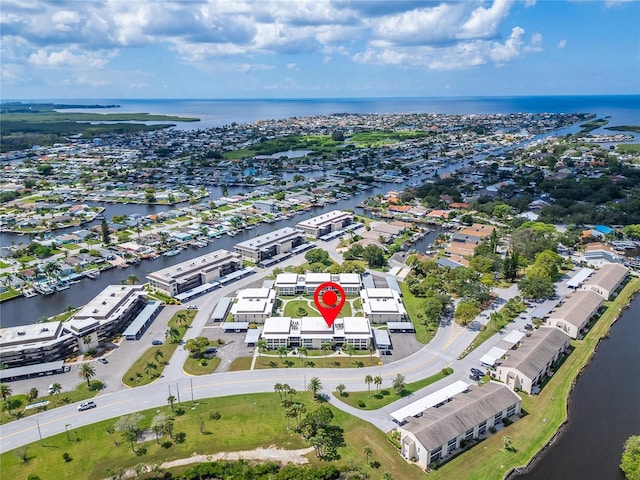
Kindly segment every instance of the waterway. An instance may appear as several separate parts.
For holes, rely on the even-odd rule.
[[[526,475],[518,476],[516,480],[543,480],[552,479],[575,480],[625,480],[624,475],[619,468],[624,443],[630,435],[640,435],[640,350],[638,346],[640,339],[640,296],[638,296],[611,329],[610,336],[602,341],[592,362],[578,379],[571,396],[568,424],[557,440]]]

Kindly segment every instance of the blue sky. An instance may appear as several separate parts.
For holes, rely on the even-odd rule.
[[[624,94],[640,94],[640,2],[613,0],[594,1],[504,0],[473,1],[335,0],[126,0],[1,0],[1,99],[82,98],[336,98],[343,97],[482,96]]]

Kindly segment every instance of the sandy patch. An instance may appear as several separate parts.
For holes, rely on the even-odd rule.
[[[314,451],[313,447],[295,450],[285,450],[272,446],[266,448],[259,448],[249,451],[223,452],[207,455],[199,455],[195,454],[190,457],[162,463],[160,467],[164,469],[186,465],[207,462],[212,462],[218,460],[225,460],[236,461],[241,459],[245,460],[268,461],[277,461],[283,464],[291,463],[300,464],[306,464],[310,461],[304,456]],[[136,472],[132,469],[128,469],[122,478],[136,478]]]

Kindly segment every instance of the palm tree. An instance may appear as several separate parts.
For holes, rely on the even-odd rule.
[[[170,405],[172,412],[174,411],[174,404],[176,400],[176,398],[174,395],[170,395],[167,397],[167,401]]]
[[[13,393],[11,386],[5,383],[0,383],[0,397],[4,400],[2,401],[6,401],[8,397],[10,397]]]
[[[90,379],[96,375],[96,373],[95,369],[91,364],[87,363],[83,363],[80,367],[78,374],[80,378],[86,379],[88,387],[92,386],[90,385]]]
[[[314,399],[318,399],[318,395],[322,390],[322,385],[320,379],[317,377],[312,377],[310,380],[308,387],[308,391],[312,392]]]
[[[13,395],[13,390],[9,384],[7,383],[0,383],[0,397],[2,397],[2,400],[5,401],[12,395]]]
[[[165,417],[163,429],[168,433],[170,438],[172,438],[172,433],[174,426],[174,418],[171,416]]]
[[[62,387],[60,383],[53,383],[51,386],[51,392],[52,394],[56,394],[57,398],[57,403],[59,403],[59,395],[62,390]]]
[[[396,391],[399,396],[405,388],[406,387],[405,378],[402,374],[398,373],[395,378],[392,385],[393,387]]]
[[[369,345],[370,359],[372,362],[372,356],[373,354],[376,350],[375,346],[372,341],[371,343],[370,341]]]
[[[323,342],[322,345],[322,349],[326,352],[327,352],[332,349],[332,345],[331,342]],[[325,353],[325,363],[327,362],[326,357],[327,353]]]
[[[261,354],[265,352],[267,348],[267,343],[265,339],[264,338],[260,338],[256,343],[259,355],[261,365],[262,363],[262,359]]]
[[[288,349],[284,346],[279,346],[278,349],[278,353],[281,361],[283,358],[283,357],[287,356],[288,352]]]
[[[345,390],[346,390],[346,386],[343,384],[339,384],[336,388],[336,390],[342,398],[343,395]]]
[[[307,356],[308,354],[308,349],[305,347],[298,347],[298,352],[299,358],[302,358],[302,356]]]
[[[354,346],[352,344],[348,344],[342,349],[346,350],[346,351],[349,356],[349,360],[351,361],[351,358],[353,354],[354,354],[356,350]]]
[[[157,364],[156,364],[152,362],[147,362],[145,366],[145,373],[149,376],[151,376],[151,372],[157,368]]]
[[[139,278],[134,274],[129,274],[125,282],[129,285],[134,285],[138,283],[139,282]]]
[[[280,383],[276,383],[274,386],[274,392],[275,390],[278,394],[281,401],[282,399],[283,385]]]
[[[175,327],[169,327],[166,332],[165,334],[166,338],[171,338],[172,343],[175,343],[180,336],[180,331]]]
[[[160,363],[159,359],[163,358],[164,356],[164,355],[163,351],[159,348],[155,350],[153,355],[156,362]]]
[[[382,480],[393,480],[393,477],[391,473],[387,471],[388,472],[384,472],[382,476]]]
[[[368,396],[370,396],[370,386],[373,381],[373,377],[370,375],[366,375],[364,380],[368,387]]]
[[[380,387],[381,387],[383,381],[382,377],[378,375],[374,377],[373,381],[376,386],[376,393],[378,392]]]
[[[372,449],[368,446],[365,446],[363,450],[366,456],[366,462],[368,465],[369,461],[369,455],[373,454],[372,453]]]
[[[185,322],[186,323],[188,317],[186,313],[184,312],[179,312],[176,316],[177,323],[182,326]]]

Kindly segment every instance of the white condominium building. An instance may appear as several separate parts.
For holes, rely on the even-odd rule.
[[[202,256],[179,263],[151,273],[147,275],[151,288],[165,293],[172,296],[182,293],[226,275],[242,268],[242,259],[240,254],[221,249]]]

